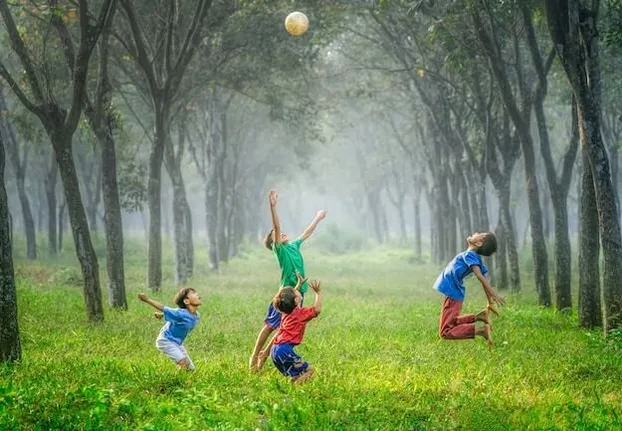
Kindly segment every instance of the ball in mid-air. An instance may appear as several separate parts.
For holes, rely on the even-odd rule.
[[[285,27],[288,33],[293,36],[299,36],[303,34],[307,31],[309,23],[307,16],[304,13],[296,11],[291,13],[286,17],[285,22]]]

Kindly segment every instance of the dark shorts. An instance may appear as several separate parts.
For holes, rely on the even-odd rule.
[[[281,312],[273,306],[272,301],[269,305],[264,321],[267,326],[274,330],[279,328],[281,320]],[[302,301],[300,305],[302,306],[302,302],[304,301],[304,294],[302,297]]]
[[[272,360],[277,369],[285,376],[290,377],[296,377],[308,370],[309,364],[300,357],[294,350],[295,345],[291,344],[278,344],[272,346],[271,355]]]

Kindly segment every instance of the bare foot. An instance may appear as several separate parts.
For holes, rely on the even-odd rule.
[[[486,325],[490,325],[491,330],[492,328],[492,322],[489,315],[490,311],[488,307],[476,314],[475,317],[476,321],[480,321],[486,324]]]
[[[487,324],[482,328],[482,335],[485,339],[489,348],[492,347],[493,344],[491,332],[491,326]]]
[[[299,385],[303,384],[304,383],[310,379],[314,374],[314,368],[311,366],[309,366],[306,371],[295,377],[291,379],[292,384]]]
[[[249,360],[249,371],[252,372],[257,372],[258,370],[257,366],[258,360],[258,356],[254,355],[252,355]]]

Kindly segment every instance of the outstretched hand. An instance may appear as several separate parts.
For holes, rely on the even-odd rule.
[[[322,220],[326,217],[327,211],[323,209],[319,211],[318,210],[316,217],[318,220]]]
[[[146,301],[149,299],[147,295],[144,293],[139,293],[138,295],[138,299],[140,299],[140,300],[145,302]]]
[[[315,291],[313,292],[320,293],[321,291],[321,284],[319,281],[315,280],[314,280],[309,283],[309,287]]]
[[[297,282],[295,289],[300,289],[300,288],[307,280],[307,278],[303,277],[298,270],[294,273],[296,274]]]

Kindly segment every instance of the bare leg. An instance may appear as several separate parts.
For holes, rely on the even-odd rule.
[[[268,338],[273,331],[273,329],[267,325],[264,326],[259,333],[255,344],[253,352],[249,360],[249,370],[254,372],[258,370],[257,365],[261,350],[265,343]]]
[[[270,355],[271,349],[273,345],[274,340],[278,334],[278,331],[272,338],[265,349],[260,352],[259,355],[257,359],[256,368],[257,371],[261,370],[263,366],[267,360]]]
[[[490,311],[491,311],[489,307],[486,308],[475,315],[475,319],[476,321],[480,321],[488,325],[490,325],[491,330],[492,328],[492,322],[490,318]]]
[[[475,335],[479,335],[483,337],[486,340],[488,347],[492,347],[493,342],[492,339],[491,330],[490,325],[486,324],[480,328],[476,328]]]

